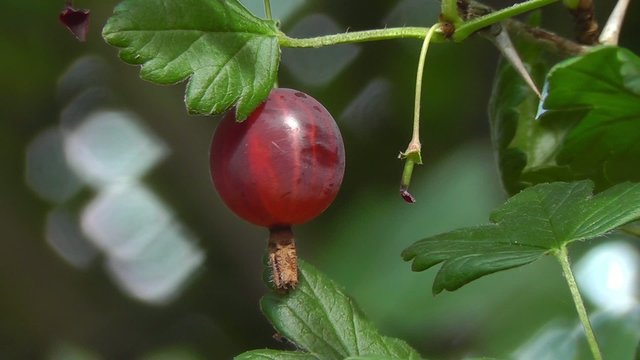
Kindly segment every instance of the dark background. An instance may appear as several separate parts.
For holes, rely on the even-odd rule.
[[[208,164],[209,143],[217,122],[213,117],[188,116],[183,101],[184,85],[158,86],[139,79],[138,68],[124,64],[100,36],[101,29],[117,1],[78,1],[75,6],[92,9],[91,26],[87,43],[79,43],[56,19],[64,1],[41,2],[12,0],[3,1],[0,68],[2,72],[0,138],[0,359],[136,358],[227,359],[251,348],[288,348],[272,338],[274,332],[259,311],[258,300],[268,290],[262,283],[262,259],[267,231],[242,222],[225,208],[210,184]],[[551,258],[516,270],[492,275],[454,292],[431,296],[430,287],[435,270],[415,274],[399,255],[403,248],[425,236],[487,221],[489,212],[504,200],[490,146],[486,111],[498,54],[489,42],[472,37],[461,44],[433,44],[427,59],[422,102],[422,139],[425,164],[415,170],[412,191],[419,201],[409,207],[396,194],[402,166],[396,157],[410,139],[415,73],[420,41],[398,40],[319,49],[285,49],[279,77],[280,86],[301,89],[323,103],[334,115],[342,131],[348,155],[345,182],[333,206],[313,222],[296,228],[300,256],[343,285],[384,334],[404,338],[426,357],[459,358],[465,355],[508,356],[549,322],[573,324],[576,314],[558,266]],[[62,202],[40,197],[27,183],[27,150],[44,131],[61,128],[61,113],[86,87],[98,84],[111,90],[103,106],[135,112],[148,132],[165,144],[168,154],[140,179],[172,212],[172,216],[190,232],[203,261],[175,291],[175,297],[160,304],[134,298],[114,281],[103,252],[90,249],[85,264],[74,266],[58,255],[46,241],[46,219],[50,212],[61,207],[77,218],[97,192],[85,186]],[[276,15],[286,12],[281,29],[295,36],[394,26],[428,26],[436,20],[439,4],[429,0],[347,2],[272,0]],[[640,4],[632,2],[620,43],[638,53],[638,43]],[[544,25],[567,36],[571,31],[571,18],[559,3],[544,10]],[[90,55],[96,66],[73,85],[61,80],[75,61]],[[597,3],[598,17],[603,23],[613,2]],[[251,9],[261,9],[262,1],[246,0]],[[577,246],[576,258],[592,245]],[[494,2],[496,8],[512,3]],[[44,153],[41,163],[50,162]]]

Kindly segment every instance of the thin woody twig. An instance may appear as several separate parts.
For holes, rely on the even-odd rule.
[[[582,44],[589,45],[597,44],[598,40],[598,34],[599,26],[595,17],[595,12],[593,0],[578,0],[576,9],[570,9],[570,11],[574,17],[576,22],[575,29],[577,41]]]
[[[555,53],[562,55],[573,56],[584,53],[589,47],[577,43],[554,33],[537,27],[532,27],[518,21],[513,20],[505,23],[505,25],[509,30],[509,31],[519,35],[527,36],[540,43],[548,49]]]
[[[530,26],[520,21],[512,19],[509,19],[502,22],[502,26],[511,34],[518,36],[527,36],[531,39],[537,42],[549,50],[560,55],[572,56],[583,53],[587,48],[585,46],[549,31],[536,27]],[[491,13],[494,10],[488,6],[473,0],[460,0],[458,4],[459,10],[465,20],[468,20]]]

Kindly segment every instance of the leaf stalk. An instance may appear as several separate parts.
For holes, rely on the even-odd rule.
[[[264,0],[265,17],[269,20],[273,20],[272,11],[270,3],[270,0]],[[273,83],[273,89],[278,88],[278,81],[277,74]]]
[[[283,47],[316,48],[333,45],[377,41],[404,38],[424,39],[425,35],[429,28],[423,27],[398,27],[391,28],[368,30],[320,36],[309,38],[292,38],[281,32],[279,35],[279,44]],[[444,37],[440,37],[437,41],[444,41]]]
[[[562,245],[559,250],[555,255],[559,262],[562,268],[563,274],[568,284],[578,315],[583,327],[590,349],[595,360],[602,360],[602,355],[595,336],[586,310],[569,262],[568,251],[566,245]]]

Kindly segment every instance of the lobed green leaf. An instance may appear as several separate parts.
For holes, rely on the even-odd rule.
[[[491,224],[461,229],[441,234],[418,241],[403,251],[402,255],[405,261],[413,261],[412,266],[413,271],[421,271],[442,263],[433,285],[433,292],[437,294],[444,290],[452,291],[478,278],[495,272],[529,264],[547,253],[559,250],[563,246],[574,241],[590,239],[601,236],[629,222],[640,219],[640,183],[625,183],[614,186],[603,192],[593,196],[593,182],[586,180],[569,183],[540,184],[526,189],[513,197],[490,215]]]
[[[186,90],[186,103],[190,112],[205,114],[221,113],[235,105],[238,120],[245,119],[267,96],[275,81],[280,55],[275,22],[256,18],[236,0],[149,0],[145,1],[125,0],[116,7],[114,13],[103,29],[103,37],[110,44],[120,48],[120,59],[131,64],[142,65],[140,76],[144,79],[160,84],[173,84],[190,78]]]
[[[261,301],[262,311],[278,332],[304,350],[316,355],[320,359],[343,359],[351,357],[368,357],[390,359],[420,359],[420,355],[404,341],[380,335],[372,323],[368,321],[352,299],[343,293],[339,286],[312,267],[300,260],[299,283],[297,288],[287,294],[269,293]]]
[[[626,181],[640,181],[640,167],[632,166],[640,156],[640,58],[628,50],[617,47],[601,47],[583,56],[568,60],[554,67],[547,77],[539,121],[549,124],[561,124],[572,118],[580,120],[567,135],[557,156],[558,165],[569,167],[576,178],[589,178],[595,180],[597,189],[603,189],[614,184]]]
[[[539,79],[547,73],[541,103],[512,68],[504,61],[499,67],[494,86],[489,109],[493,141],[504,186],[508,193],[513,194],[527,187],[538,183],[590,179],[594,181],[598,190],[627,181],[640,181],[640,167],[628,166],[640,157],[640,58],[626,49],[615,47],[602,47],[580,56],[563,61],[550,69],[551,62],[548,55],[540,49],[522,40],[518,43],[522,59],[531,70],[534,79]]]
[[[286,351],[267,349],[262,349],[258,350],[254,350],[246,352],[234,357],[235,360],[316,360],[320,359],[318,356],[308,353],[297,351]]]
[[[346,360],[389,360],[389,357],[385,356],[377,355],[366,355],[362,356],[351,356],[344,359]]]

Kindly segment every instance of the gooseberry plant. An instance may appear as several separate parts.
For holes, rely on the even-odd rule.
[[[354,31],[311,38],[292,38],[279,29],[279,23],[272,18],[269,0],[265,0],[265,18],[248,12],[237,0],[124,0],[102,30],[106,42],[119,48],[122,61],[141,66],[141,78],[160,84],[172,84],[188,80],[185,99],[188,111],[199,114],[228,113],[220,123],[211,146],[212,179],[226,204],[243,219],[270,229],[267,284],[276,288],[261,300],[261,309],[279,334],[297,346],[297,351],[255,350],[240,354],[237,359],[418,359],[422,357],[404,341],[382,336],[335,283],[296,257],[291,226],[312,219],[326,208],[335,197],[344,171],[344,150],[338,128],[324,107],[300,91],[275,88],[282,47],[319,47],[339,44],[409,38],[423,41],[418,64],[412,138],[401,157],[405,162],[399,193],[408,202],[416,201],[408,190],[414,166],[422,163],[419,124],[423,68],[429,43],[460,42],[475,34],[494,42],[503,56],[496,74],[489,110],[492,141],[504,189],[511,197],[492,213],[488,224],[451,231],[417,241],[405,249],[401,256],[418,272],[442,263],[433,283],[433,293],[452,291],[485,275],[526,265],[546,255],[555,256],[561,265],[594,360],[603,358],[570,266],[568,247],[575,242],[598,238],[640,218],[640,106],[640,57],[616,44],[628,1],[620,0],[601,32],[594,18],[591,0],[563,0],[563,4],[575,17],[577,33],[575,41],[536,26],[535,17],[525,24],[513,17],[552,4],[558,0],[528,0],[497,11],[472,0],[442,0],[440,20],[430,27],[407,27]]]

